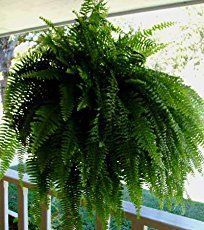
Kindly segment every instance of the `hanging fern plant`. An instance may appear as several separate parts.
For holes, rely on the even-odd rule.
[[[0,134],[1,177],[4,174],[17,149],[21,159],[24,152],[28,152],[27,169],[42,198],[50,189],[54,188],[63,205],[65,225],[65,229],[80,229],[80,222],[79,209],[82,199],[91,213],[94,209],[104,225],[110,213],[120,219],[122,215],[121,206],[123,183],[127,186],[131,199],[138,209],[142,203],[142,186],[145,184],[161,199],[174,197],[178,202],[182,200],[184,185],[187,174],[197,169],[201,170],[203,159],[199,149],[204,140],[203,101],[190,87],[186,86],[180,78],[146,68],[145,64],[146,58],[163,48],[164,44],[157,44],[151,37],[154,31],[165,28],[169,24],[164,24],[142,31],[125,33],[111,24],[107,19],[107,10],[103,1],[86,0],[82,6],[74,24],[66,28],[54,27],[50,22],[46,21],[50,28],[41,38],[41,43],[16,64],[9,76],[4,106],[4,118]]]

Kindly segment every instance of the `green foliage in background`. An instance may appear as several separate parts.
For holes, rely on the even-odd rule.
[[[204,107],[202,99],[189,87],[185,85],[180,78],[146,68],[144,66],[146,58],[163,48],[165,44],[157,44],[151,37],[154,31],[168,27],[168,22],[143,31],[125,33],[107,21],[107,10],[103,1],[86,0],[77,16],[75,23],[68,28],[62,28],[54,27],[49,21],[45,20],[50,28],[40,39],[41,43],[17,63],[9,75],[4,107],[4,121],[1,126],[0,139],[1,177],[3,175],[14,155],[17,149],[21,165],[24,153],[28,152],[27,169],[33,182],[37,184],[40,200],[46,202],[46,195],[49,190],[54,189],[60,201],[63,212],[63,229],[82,229],[80,210],[81,203],[86,205],[88,213],[93,216],[95,211],[105,226],[110,213],[119,224],[124,214],[121,209],[123,185],[126,184],[131,200],[139,210],[142,200],[142,185],[146,183],[161,201],[168,197],[170,203],[172,196],[177,203],[182,201],[185,180],[188,173],[192,172],[195,168],[201,171],[203,159],[198,147],[203,145],[204,133],[203,113]],[[21,166],[21,173],[25,167]]]

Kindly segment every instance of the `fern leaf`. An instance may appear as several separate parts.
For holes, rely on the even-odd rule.
[[[70,116],[74,105],[73,104],[74,100],[73,89],[73,85],[68,83],[65,85],[66,84],[61,84],[59,87],[59,88],[61,95],[61,99],[60,103],[62,116],[63,120],[66,121],[68,120]]]
[[[32,148],[32,152],[35,152],[47,139],[52,134],[56,131],[59,126],[60,122],[60,120],[57,113],[58,107],[51,105],[47,105],[43,106],[36,111],[35,122],[34,120],[31,124],[32,136],[31,135]]]

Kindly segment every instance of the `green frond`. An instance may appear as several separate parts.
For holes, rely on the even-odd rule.
[[[139,29],[134,35],[131,31],[130,34],[129,33],[131,43],[130,43],[134,48],[136,50],[141,53],[146,57],[150,56],[155,53],[156,53],[162,49],[163,49],[169,44],[161,43],[157,43],[153,37],[156,31],[161,30],[163,30],[172,26],[176,23],[172,22],[162,22],[162,23],[154,25],[153,27],[146,29],[143,30]]]
[[[74,106],[73,104],[74,100],[73,89],[73,84],[72,84],[69,82],[66,83],[68,84],[63,84],[59,85],[59,88],[61,96],[60,107],[61,105],[61,112],[63,120],[66,121],[68,120],[71,114],[72,110]]]
[[[31,124],[31,132],[32,134],[30,138],[31,138],[31,151],[34,152],[49,138],[49,136],[53,134],[58,128],[60,124],[60,119],[58,116],[57,111],[59,108],[55,105],[45,105],[36,110],[34,120]]]
[[[151,27],[152,28],[144,29],[143,31],[144,35],[148,36],[152,36],[156,31],[161,31],[170,27],[171,27],[175,25],[175,22],[167,21],[168,22],[163,22],[159,24],[157,24]]]
[[[27,153],[27,149],[21,144],[20,145],[16,151],[17,151],[18,161],[18,174],[20,179],[20,183],[21,183],[23,179],[23,175],[25,174],[25,167],[24,158],[25,158]]]
[[[10,121],[4,117],[2,123],[0,127],[0,177],[1,179],[4,175],[14,157],[17,147],[18,149],[19,144],[17,140],[17,135],[13,129],[11,128],[9,123]]]

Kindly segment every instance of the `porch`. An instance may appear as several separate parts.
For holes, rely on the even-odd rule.
[[[21,185],[19,179],[18,172],[14,170],[9,169],[3,179],[0,183],[0,229],[5,230],[9,230],[9,224],[8,217],[11,216],[18,219],[18,230],[28,230],[28,220],[29,216],[28,209],[28,192],[36,186],[30,182],[28,175],[24,175],[22,182],[23,188]],[[135,207],[131,202],[123,201],[123,208],[125,216],[131,223],[131,229],[136,230],[145,230],[149,227],[160,230],[199,230],[204,229],[204,222],[199,221],[185,217],[143,206],[142,205],[141,212],[141,218],[137,219]],[[18,190],[18,213],[8,209],[8,186],[10,183],[16,185]],[[51,208],[48,209],[42,205],[41,210],[41,230],[48,230],[52,229],[51,218]],[[96,221],[96,230],[102,230],[101,224],[99,218]],[[47,195],[51,198],[52,194]]]

